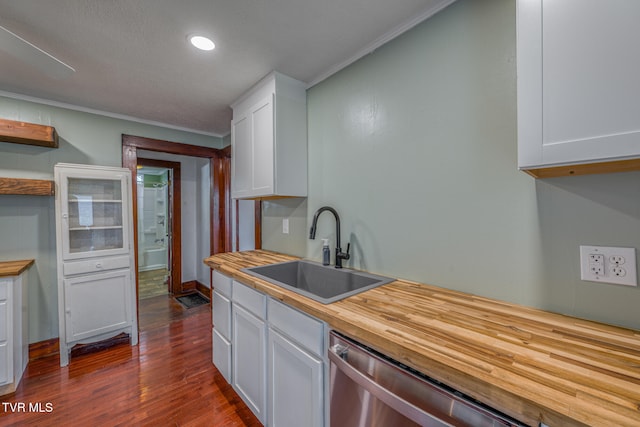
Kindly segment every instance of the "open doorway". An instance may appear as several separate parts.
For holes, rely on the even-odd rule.
[[[142,299],[162,295],[181,293],[181,254],[180,188],[181,184],[180,173],[180,163],[146,158],[138,158],[136,183],[137,191],[137,247],[138,269],[138,298]]]
[[[172,169],[172,179],[168,180],[173,189],[169,194],[169,205],[174,207],[165,220],[171,219],[168,224],[170,228],[169,251],[171,255],[168,262],[173,295],[196,292],[210,298],[211,292],[210,270],[203,264],[202,259],[212,254],[231,250],[230,204],[230,149],[216,149],[128,135],[122,135],[122,164],[131,171],[132,177],[137,182],[138,166]],[[136,272],[141,264],[145,265],[144,250],[138,218],[139,212],[138,184],[133,186],[134,239]],[[154,244],[159,239],[157,224],[156,231],[148,230]],[[156,162],[168,162],[176,159],[177,166],[173,168]],[[136,278],[136,291],[140,296],[139,277],[137,273]],[[180,203],[180,187],[188,186],[182,195],[184,199]],[[137,313],[140,321],[140,310],[142,306],[138,297],[138,308]],[[184,174],[181,178],[178,166],[182,164]],[[180,212],[181,204],[189,208]],[[180,222],[185,229],[180,231]],[[182,177],[182,186],[178,183]],[[174,298],[165,298],[167,302]],[[193,222],[190,215],[195,215]],[[157,300],[150,298],[144,301]]]

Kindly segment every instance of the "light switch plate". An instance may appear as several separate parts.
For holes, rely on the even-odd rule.
[[[284,218],[282,221],[282,233],[285,234],[289,234],[289,220],[288,218]]]
[[[580,246],[581,279],[587,281],[616,284],[631,286],[637,286],[636,259],[635,248],[625,248],[594,246]]]

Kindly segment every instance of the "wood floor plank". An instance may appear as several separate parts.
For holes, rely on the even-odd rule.
[[[69,366],[60,368],[58,355],[43,358],[30,362],[20,385],[15,393],[0,397],[0,426],[133,426],[192,426],[247,427],[262,426],[211,362],[211,318],[209,305],[186,309],[169,297],[162,296],[143,300],[140,304],[140,343],[135,348],[125,344],[95,353],[71,358]],[[20,404],[24,404],[24,409],[10,409]]]

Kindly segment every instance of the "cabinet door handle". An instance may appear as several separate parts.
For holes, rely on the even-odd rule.
[[[95,264],[96,268],[101,269],[102,267],[102,263],[99,262]]]

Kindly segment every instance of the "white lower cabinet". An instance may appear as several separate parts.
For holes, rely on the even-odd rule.
[[[268,355],[269,365],[269,425],[275,427],[290,427],[299,426],[320,427],[325,425],[325,406],[327,354],[326,341],[327,330],[326,324],[280,302],[270,298],[268,302],[269,337]]]
[[[265,425],[267,420],[266,413],[266,336],[267,332],[265,318],[266,304],[266,296],[234,280],[233,285],[232,321],[233,387],[254,414]]]
[[[28,362],[28,329],[27,306],[27,286],[25,277],[26,271],[16,276],[0,277],[0,396],[15,391],[20,382]]]
[[[214,270],[213,339],[213,363],[260,421],[266,426],[281,427],[322,427],[328,424],[326,403],[328,399],[327,324],[320,321],[261,293]]]

